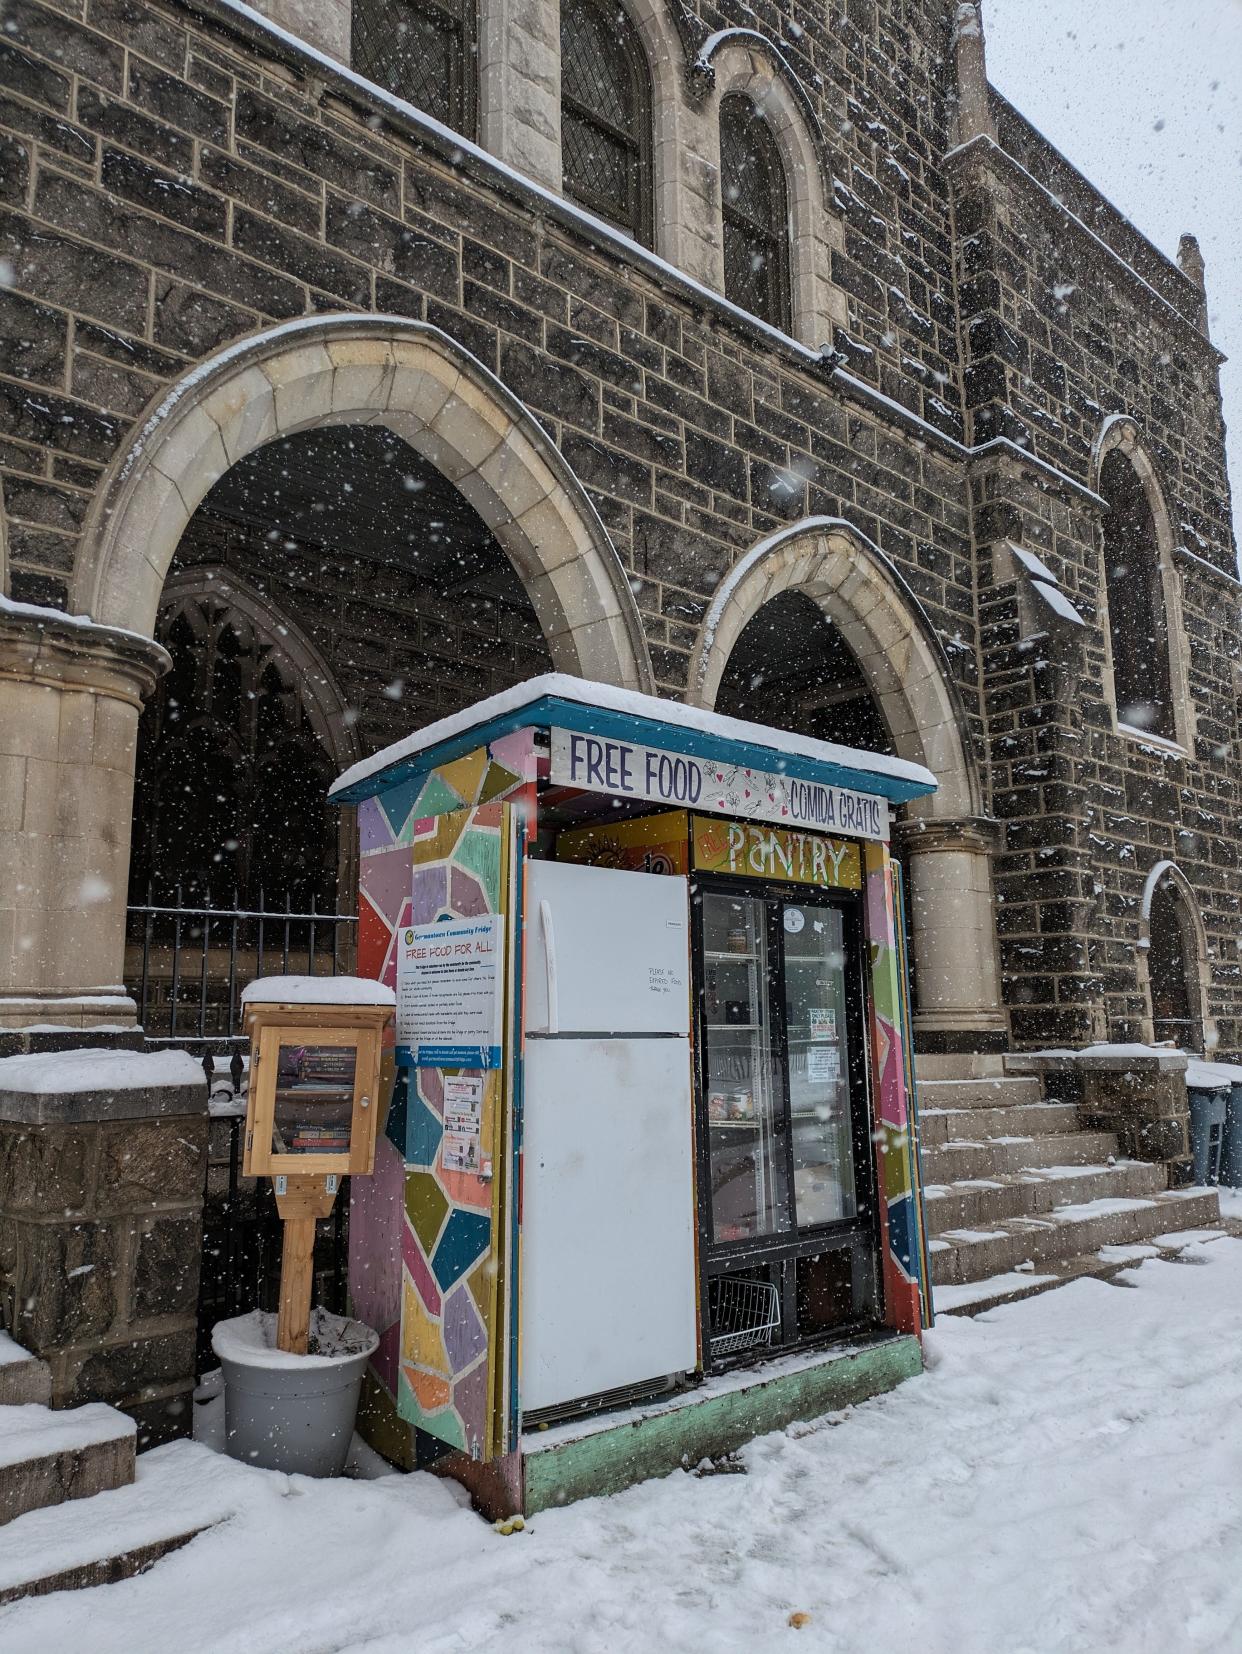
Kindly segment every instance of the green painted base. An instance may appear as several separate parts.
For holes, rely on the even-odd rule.
[[[586,1497],[611,1494],[639,1482],[730,1451],[760,1435],[840,1409],[886,1391],[922,1370],[922,1351],[915,1336],[889,1335],[839,1350],[787,1357],[751,1371],[729,1373],[675,1399],[523,1437],[524,1511],[529,1515]]]

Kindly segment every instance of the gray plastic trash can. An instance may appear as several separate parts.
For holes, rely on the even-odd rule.
[[[1191,1146],[1195,1185],[1214,1185],[1220,1181],[1222,1142],[1224,1136],[1227,1108],[1232,1089],[1228,1087],[1217,1090],[1206,1090],[1188,1086]]]
[[[1221,1154],[1219,1182],[1224,1185],[1235,1188],[1242,1188],[1242,1080],[1235,1080],[1230,1089],[1227,1102]]]

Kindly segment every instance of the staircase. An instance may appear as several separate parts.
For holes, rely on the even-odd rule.
[[[1115,1135],[1081,1128],[1075,1107],[1045,1099],[1040,1078],[996,1073],[967,1078],[919,1078],[919,1113],[925,1200],[937,1313],[972,1313],[1047,1289],[1084,1274],[1109,1275],[1144,1256],[1180,1249],[1190,1231],[1220,1225],[1217,1194],[1200,1189],[1168,1192],[1163,1166],[1119,1159]]]
[[[21,1597],[98,1584],[132,1576],[194,1536],[181,1518],[152,1519],[135,1484],[136,1428],[132,1419],[102,1402],[55,1411],[47,1405],[51,1389],[49,1368],[0,1331],[0,1606]],[[125,1504],[117,1507],[118,1489]]]

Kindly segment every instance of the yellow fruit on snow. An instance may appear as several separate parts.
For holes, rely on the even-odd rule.
[[[796,1611],[789,1614],[788,1624],[794,1628],[801,1628],[809,1624],[812,1617],[809,1612],[801,1611]]]

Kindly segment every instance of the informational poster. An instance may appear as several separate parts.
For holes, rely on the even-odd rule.
[[[444,1125],[442,1164],[445,1169],[477,1173],[484,1172],[481,1150],[481,1135],[484,1092],[484,1078],[480,1075],[450,1075],[445,1077],[443,1085]]]
[[[840,1053],[837,1045],[822,1044],[808,1046],[807,1055],[807,1081],[821,1083],[839,1079],[841,1071]]]
[[[836,1013],[835,1008],[812,1006],[809,1011],[810,1037],[811,1041],[835,1041],[837,1036]]]
[[[550,781],[621,798],[655,801],[670,806],[745,816],[793,827],[860,838],[887,840],[890,826],[888,801],[882,796],[766,771],[553,727],[551,731]]]
[[[398,932],[396,1039],[398,1061],[417,1068],[499,1068],[501,1061],[503,916],[496,914],[403,929]]]

